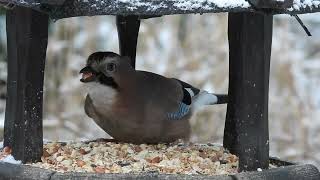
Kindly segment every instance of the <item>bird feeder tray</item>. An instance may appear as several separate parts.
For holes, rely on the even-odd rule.
[[[201,175],[172,175],[151,173],[137,174],[103,174],[81,173],[60,173],[24,165],[17,165],[0,162],[0,179],[110,179],[114,178],[133,179],[248,179],[320,179],[319,169],[312,165],[297,165],[269,158],[268,103],[270,60],[271,53],[273,16],[277,14],[287,14],[291,15],[320,12],[320,0],[188,0],[67,0],[0,0],[0,4],[6,8],[6,17],[8,66],[7,95],[4,134],[4,146],[11,147],[14,158],[23,162],[33,162],[40,161],[43,151],[42,112],[44,69],[48,36],[48,19],[58,20],[64,18],[82,16],[111,15],[116,16],[120,54],[131,57],[131,66],[135,66],[136,48],[141,19],[177,14],[195,14],[228,12],[229,68],[229,82],[227,111],[224,134],[223,146],[231,152],[239,157],[239,170],[244,172],[232,175],[205,176]],[[281,165],[277,168],[268,169],[270,161]],[[263,169],[260,173],[257,168]]]
[[[179,142],[168,144],[147,145],[145,144],[139,145],[123,143],[110,142],[100,139],[95,141],[79,142],[47,142],[44,147],[45,152],[42,158],[42,162],[34,163],[29,163],[24,165],[20,164],[0,163],[0,179],[21,179],[25,178],[37,180],[38,179],[111,179],[119,178],[148,179],[217,179],[228,180],[233,178],[246,179],[284,179],[296,180],[305,179],[317,179],[319,174],[317,168],[311,165],[300,165],[290,162],[282,161],[276,158],[270,158],[270,169],[264,170],[259,168],[253,172],[247,172],[237,173],[238,158],[225,150],[221,145],[208,143],[204,144],[185,143]],[[0,157],[10,155],[7,153],[0,153]],[[104,161],[108,159],[103,165],[99,161]],[[185,154],[189,154],[187,160]],[[7,149],[2,152],[11,151]],[[215,164],[213,167],[210,163]],[[167,166],[162,165],[167,164]]]

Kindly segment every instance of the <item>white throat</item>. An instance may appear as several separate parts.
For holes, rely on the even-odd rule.
[[[92,100],[94,106],[99,107],[103,107],[108,108],[113,103],[117,92],[112,88],[101,84],[96,82],[90,82],[86,84],[88,92],[89,95]]]

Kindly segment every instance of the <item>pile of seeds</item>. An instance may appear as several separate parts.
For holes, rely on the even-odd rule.
[[[70,142],[66,143],[52,142],[44,145],[42,162],[35,163],[29,165],[61,172],[70,172],[68,171],[81,172],[112,173],[130,173],[153,172],[165,173],[184,174],[206,174],[210,175],[217,174],[232,174],[237,172],[238,168],[238,158],[224,150],[221,146],[213,144],[189,144],[179,143],[167,144],[147,145],[145,144],[137,145],[125,143],[103,142]]]

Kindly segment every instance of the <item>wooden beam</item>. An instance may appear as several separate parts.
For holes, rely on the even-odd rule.
[[[20,3],[34,4],[36,5],[38,3],[46,4],[55,5],[61,5],[67,0],[0,0],[0,3],[6,4],[8,3],[12,3],[20,5],[18,4]]]
[[[43,85],[45,61],[48,35],[48,16],[27,8],[17,7],[7,11],[6,17],[7,31],[8,70],[7,91],[6,111],[4,133],[4,146],[8,146],[12,148],[12,153],[15,158],[24,162],[35,161],[39,161],[42,154],[43,144],[42,119]]]
[[[161,179],[170,180],[234,180],[320,180],[320,174],[317,168],[313,165],[296,165],[274,168],[262,171],[245,172],[241,173],[225,175],[207,175],[201,174],[197,175],[175,174],[167,174],[151,172],[137,173],[99,173],[67,172],[57,172],[49,169],[45,169],[31,166],[5,163],[0,162],[0,179],[21,180],[21,179],[36,180],[56,180],[71,179],[86,180],[91,179],[98,180],[121,179],[131,179],[136,180],[140,179],[145,180],[157,180]]]
[[[224,135],[224,147],[230,150],[230,152],[239,156],[239,163],[240,170],[255,170],[259,168],[267,169],[269,165],[269,146],[268,123],[268,99],[269,79],[270,59],[272,39],[272,33],[273,15],[264,15],[252,13],[229,13],[228,22],[229,52],[229,82],[227,114],[226,119]]]
[[[116,23],[118,32],[119,46],[119,50],[121,55],[130,57],[132,66],[135,67],[136,50],[138,37],[140,24],[140,20],[138,16],[116,16]]]
[[[287,8],[292,7],[293,3],[293,0],[281,0],[283,1],[277,0],[248,0],[248,2],[256,8],[261,9],[283,9]]]
[[[189,0],[180,1],[174,0],[136,0],[132,1],[126,0],[99,1],[89,0],[65,0],[62,4],[55,4],[55,1],[61,3],[60,0],[45,0],[45,4],[40,0],[0,0],[0,2],[8,2],[20,6],[32,8],[49,14],[51,18],[56,20],[64,18],[82,16],[109,15],[119,15],[124,16],[135,15],[143,17],[179,14],[195,14],[227,12],[254,12],[261,11],[262,8],[269,8],[268,13],[275,14],[298,14],[320,12],[320,7],[318,4],[319,0],[301,1],[285,0],[281,1],[277,0],[243,0],[231,1],[223,5],[218,1],[213,1],[205,0],[201,1]],[[254,6],[256,7],[251,6],[249,2]]]

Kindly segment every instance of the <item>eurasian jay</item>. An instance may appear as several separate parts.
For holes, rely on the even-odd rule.
[[[188,139],[191,131],[189,120],[195,110],[204,105],[218,104],[227,102],[227,96],[213,94],[198,89],[180,80],[172,78],[167,78],[163,76],[149,72],[136,70],[130,65],[130,61],[128,57],[121,56],[112,52],[95,52],[88,57],[87,64],[80,72],[83,75],[80,81],[86,84],[88,88],[88,94],[85,101],[85,112],[91,118],[105,131],[117,141],[135,143],[150,143],[171,142],[180,139]]]

